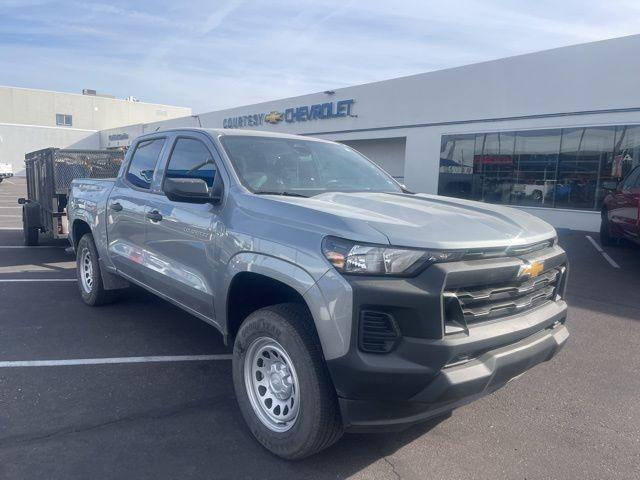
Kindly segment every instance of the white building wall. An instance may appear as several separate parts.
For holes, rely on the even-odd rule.
[[[48,127],[16,125],[0,124],[0,162],[12,164],[14,175],[24,175],[24,154],[37,150],[50,147],[64,148],[95,149],[99,148],[99,135],[94,130],[64,129]]]
[[[73,115],[73,128],[97,130],[138,123],[145,123],[192,115],[190,108],[129,101],[120,99],[78,94],[12,87],[0,86],[0,123],[47,126],[56,127],[56,114],[62,114]]]

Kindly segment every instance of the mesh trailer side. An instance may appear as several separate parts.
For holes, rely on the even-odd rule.
[[[79,178],[112,178],[116,177],[124,158],[124,152],[120,151],[90,150],[70,150],[62,149],[55,151],[54,158],[54,186],[56,194],[67,194],[71,184],[72,180]]]

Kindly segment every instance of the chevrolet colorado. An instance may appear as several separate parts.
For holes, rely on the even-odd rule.
[[[489,204],[409,192],[375,164],[345,145],[312,138],[241,130],[179,129],[146,134],[134,141],[115,180],[79,179],[72,182],[68,208],[70,239],[77,255],[79,293],[89,306],[113,301],[130,283],[141,286],[216,327],[233,347],[232,369],[235,392],[244,419],[256,439],[274,454],[290,459],[306,457],[334,443],[343,432],[401,428],[448,412],[496,389],[533,366],[554,356],[567,340],[565,291],[568,260],[549,224],[522,211]]]

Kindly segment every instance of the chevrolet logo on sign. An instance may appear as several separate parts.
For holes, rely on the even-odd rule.
[[[535,277],[539,275],[544,269],[544,262],[534,261],[532,262],[528,262],[520,266],[518,274],[518,278],[527,277]]]
[[[271,111],[271,112],[266,115],[265,114],[264,120],[269,123],[274,124],[278,123],[283,120],[283,114],[279,112],[275,111]]]

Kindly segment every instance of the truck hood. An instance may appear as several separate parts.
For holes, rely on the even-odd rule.
[[[350,223],[362,221],[386,236],[392,245],[424,248],[455,249],[498,247],[536,243],[554,237],[556,233],[552,226],[536,217],[518,209],[442,196],[419,194],[370,193],[336,193],[321,194],[310,198],[278,197],[278,200],[341,217]]]

